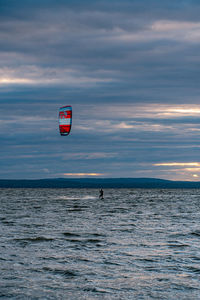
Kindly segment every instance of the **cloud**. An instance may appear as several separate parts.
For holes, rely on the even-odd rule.
[[[105,176],[105,174],[99,173],[63,173],[65,174],[61,174],[65,176],[76,177],[90,177],[90,176],[92,177]]]
[[[174,21],[160,20],[162,21],[157,21],[154,23],[153,23],[151,27],[153,31],[159,31],[163,32],[164,31],[169,31],[167,32],[174,31],[172,32],[179,30],[184,32],[187,30],[200,29],[200,23],[198,22],[192,22],[178,21]]]
[[[182,166],[180,167],[185,166],[200,166],[200,163],[198,162],[188,162],[184,163],[180,162],[172,162],[170,163],[162,163],[154,164],[154,166]]]
[[[173,93],[172,87],[184,89],[179,86],[188,79],[189,86],[196,83],[190,59],[195,61],[195,57],[198,53],[198,48],[188,48],[187,44],[183,44],[184,40],[180,42],[181,36],[179,30],[186,36],[191,37],[199,27],[199,23],[184,20],[187,12],[181,4],[176,4],[179,9],[179,20],[171,20],[174,6],[165,3],[160,5],[154,1],[149,5],[143,3],[139,5],[129,2],[125,4],[117,3],[115,9],[105,2],[100,5],[95,0],[93,6],[87,2],[83,5],[74,6],[69,0],[68,5],[63,4],[57,5],[55,1],[50,3],[47,11],[45,4],[31,3],[28,7],[25,2],[18,7],[8,5],[6,11],[9,17],[1,19],[1,34],[0,38],[4,41],[0,57],[1,62],[15,72],[17,76],[4,78],[2,82],[21,84],[47,84],[55,85],[59,84],[77,86],[91,85],[97,83],[108,83],[111,90],[116,90],[116,96],[122,87],[122,93],[131,94],[136,98],[141,95],[146,98],[145,90],[153,86],[164,91],[167,83],[169,99]],[[151,95],[147,90],[148,97],[152,100],[156,95],[151,89]],[[149,18],[143,17],[148,13]],[[29,11],[29,18],[25,17]],[[200,40],[196,36],[196,43]],[[182,78],[185,73],[186,79]]]
[[[200,22],[192,22],[178,21],[165,20],[161,20],[154,22],[151,26],[152,31],[159,34],[155,34],[156,39],[157,38],[162,38],[173,39],[176,41],[180,41],[195,42],[199,44],[198,39],[200,35]]]
[[[81,86],[85,88],[96,84],[103,83],[111,82],[113,78],[110,78],[106,75],[112,75],[110,74],[105,74],[105,72],[98,72],[98,74],[94,74],[97,76],[90,77],[84,76],[81,71],[70,69],[48,68],[44,68],[33,66],[26,66],[20,67],[15,69],[5,68],[0,69],[0,86],[7,85],[34,85],[38,86],[45,85],[54,85],[77,86]]]
[[[193,180],[194,178],[198,180],[198,179],[200,175],[200,163],[198,162],[170,162],[166,163],[157,163],[152,165],[159,168],[159,172],[162,174],[173,174],[174,172],[175,176],[171,175],[171,178],[173,178],[176,180]]]
[[[200,92],[199,83],[199,44],[200,24],[199,20],[200,8],[199,1],[186,1],[182,0],[166,1],[149,0],[139,1],[115,1],[115,5],[108,1],[52,1],[0,1],[0,39],[1,43],[0,56],[0,101],[1,177],[17,177],[36,178],[46,176],[52,177],[67,173],[97,173],[116,177],[125,176],[143,176],[173,178],[191,178],[190,166],[162,166],[155,165],[164,163],[198,162],[200,145],[198,137],[200,128],[199,118],[200,114],[199,99]],[[71,104],[73,108],[73,122],[71,134],[67,137],[60,137],[58,129],[58,107]]]
[[[109,159],[114,157],[118,154],[114,153],[100,152],[84,153],[76,152],[77,153],[73,153],[65,154],[65,152],[62,156],[64,160],[84,160],[96,160]]]

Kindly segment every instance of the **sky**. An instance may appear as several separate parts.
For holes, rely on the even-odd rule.
[[[200,10],[200,0],[76,0],[0,0],[0,159],[0,179],[23,179],[89,177],[143,177],[199,181],[200,177]],[[58,118],[59,106],[71,105],[73,110],[73,121],[71,133],[67,137],[59,135]]]

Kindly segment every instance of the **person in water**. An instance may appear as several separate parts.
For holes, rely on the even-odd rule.
[[[103,191],[104,190],[100,189],[99,194],[99,199],[103,199]]]

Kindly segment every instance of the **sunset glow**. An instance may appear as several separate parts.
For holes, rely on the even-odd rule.
[[[11,84],[32,84],[33,82],[32,80],[23,78],[12,78],[6,77],[4,78],[0,78],[0,84],[4,84],[8,85]]]
[[[198,178],[199,176],[197,174],[193,174],[193,177]]]
[[[200,163],[199,162],[183,163],[175,162],[171,162],[173,163],[162,163],[152,164],[155,166],[193,166],[200,167]]]
[[[105,174],[99,173],[65,173],[62,175],[67,176],[73,176],[77,177],[92,176],[102,176]]]

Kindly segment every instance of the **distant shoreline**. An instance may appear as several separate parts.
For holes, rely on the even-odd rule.
[[[200,189],[200,182],[184,181],[176,181],[160,179],[152,178],[73,178],[69,179],[63,178],[56,178],[54,179],[26,179],[28,180],[22,179],[18,180],[8,179],[0,179],[0,188],[132,188],[155,189]]]

